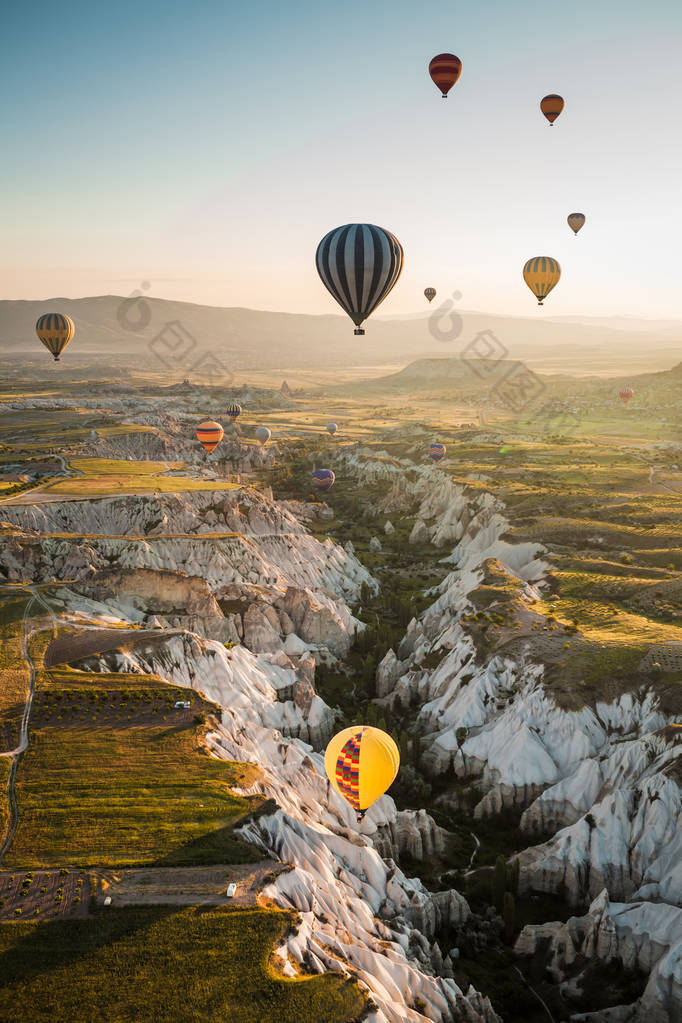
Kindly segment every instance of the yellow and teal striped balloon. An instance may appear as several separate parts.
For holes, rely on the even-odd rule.
[[[559,281],[561,274],[561,267],[556,259],[546,256],[539,256],[528,259],[523,269],[523,276],[527,285],[536,297],[540,306]]]
[[[36,330],[37,336],[54,357],[55,361],[59,361],[59,356],[75,334],[75,325],[69,316],[59,313],[48,313],[41,316],[36,323]]]

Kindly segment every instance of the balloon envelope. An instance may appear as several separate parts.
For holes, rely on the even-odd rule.
[[[630,387],[626,387],[621,389],[619,393],[620,398],[626,403],[634,396],[634,390]]]
[[[586,219],[584,214],[580,213],[573,213],[568,216],[567,221],[569,225],[576,235],[584,224]]]
[[[271,436],[271,432],[268,428],[262,427],[258,427],[255,432],[255,436],[258,441],[264,446],[269,440]]]
[[[538,300],[538,305],[543,305],[543,301],[559,281],[561,274],[561,269],[557,260],[546,256],[534,257],[526,262],[523,269],[523,276],[526,283]]]
[[[215,421],[207,420],[199,425],[196,431],[197,438],[204,448],[210,453],[216,448],[222,439],[224,434],[223,427]]]
[[[564,100],[559,94],[548,94],[541,100],[540,109],[551,125],[564,109]]]
[[[429,64],[429,73],[434,83],[441,91],[443,98],[447,98],[448,93],[460,77],[462,68],[462,62],[456,55],[448,53],[443,53],[434,57]]]
[[[446,447],[441,443],[432,443],[429,447],[429,456],[434,462],[438,462],[444,458],[446,453]]]
[[[425,296],[430,303],[436,295],[436,289],[432,287],[427,287],[424,291]]]
[[[229,403],[227,407],[227,415],[234,423],[241,414],[242,412],[242,407],[237,403]]]
[[[326,429],[329,434],[333,436],[338,430],[338,426],[335,422],[331,422],[327,424]]]
[[[320,490],[325,491],[329,490],[333,485],[335,481],[335,475],[333,471],[328,469],[317,469],[312,474],[312,482],[315,487]]]
[[[39,339],[53,356],[55,361],[59,361],[59,356],[75,334],[75,325],[69,316],[59,313],[48,313],[40,316],[36,324],[36,332]]]
[[[388,790],[399,770],[400,758],[398,747],[389,734],[377,728],[359,725],[346,728],[331,739],[325,752],[325,769],[331,784],[349,803],[361,819],[367,809]]]
[[[383,228],[370,224],[347,224],[332,230],[320,241],[316,254],[317,271],[325,287],[350,317],[356,326],[355,334],[364,334],[361,324],[389,294],[402,272],[404,255],[401,244],[393,234]]]

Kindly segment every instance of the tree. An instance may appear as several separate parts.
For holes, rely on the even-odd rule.
[[[505,933],[505,943],[511,946],[513,938],[515,926],[515,899],[511,892],[505,892],[503,902],[503,914]]]
[[[491,892],[492,902],[498,912],[502,913],[506,882],[506,866],[504,856],[499,855],[496,859],[491,882]]]

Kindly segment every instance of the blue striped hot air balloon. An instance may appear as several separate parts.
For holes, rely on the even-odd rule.
[[[429,445],[429,457],[436,463],[440,462],[445,457],[446,451],[445,445],[436,442]]]
[[[328,491],[333,485],[335,481],[335,475],[333,471],[329,469],[317,469],[312,474],[312,482],[315,487],[322,491]]]
[[[395,285],[402,271],[404,255],[401,244],[392,233],[374,224],[345,224],[329,232],[319,243],[316,254],[316,266],[323,284],[354,322],[356,335],[365,335],[361,325],[387,296]]]
[[[242,412],[242,408],[237,402],[232,402],[227,405],[226,413],[234,424]]]
[[[69,316],[59,313],[48,313],[40,316],[36,324],[36,332],[39,339],[53,356],[55,361],[59,361],[59,357],[61,353],[73,337],[75,332],[75,325]]]

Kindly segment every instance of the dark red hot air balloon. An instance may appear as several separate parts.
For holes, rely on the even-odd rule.
[[[540,107],[541,111],[549,122],[551,126],[564,109],[564,100],[559,94],[548,94],[541,100]]]
[[[460,59],[453,54],[447,53],[436,55],[430,62],[429,67],[429,72],[433,81],[440,90],[442,94],[442,98],[447,98],[447,94],[458,80],[461,74],[462,68],[462,63]]]
[[[619,391],[619,395],[622,401],[627,404],[631,399],[634,395],[634,390],[630,387],[625,387]]]

